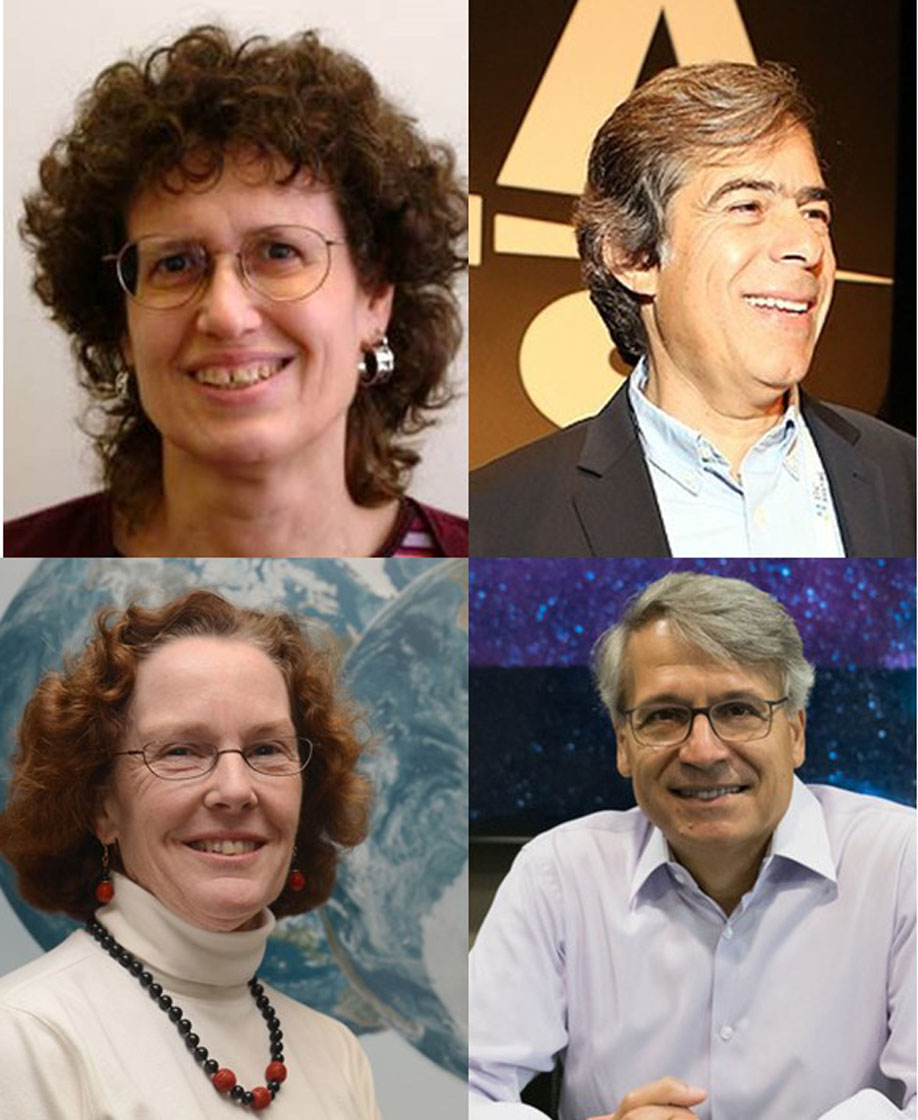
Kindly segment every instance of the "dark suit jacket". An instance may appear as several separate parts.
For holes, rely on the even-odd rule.
[[[529,445],[472,472],[470,495],[470,556],[593,557],[666,557],[672,555],[625,389],[616,393],[599,414]],[[801,393],[802,412],[818,449],[828,477],[846,555],[854,557],[910,557],[915,555],[915,439],[875,418],[844,407],[818,402]]]

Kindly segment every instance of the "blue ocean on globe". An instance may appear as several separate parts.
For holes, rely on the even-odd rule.
[[[393,1029],[444,1069],[466,1077],[466,1008],[468,757],[468,617],[467,562],[408,559],[371,560],[51,559],[42,561],[11,602],[0,624],[0,762],[4,763],[0,792],[4,802],[19,717],[42,672],[60,667],[65,652],[79,652],[91,631],[94,616],[102,606],[124,607],[133,600],[156,605],[197,586],[215,589],[240,606],[286,610],[333,641],[341,652],[346,687],[362,707],[373,748],[363,763],[377,790],[369,839],[344,859],[332,899],[315,912],[282,920],[272,935],[260,975],[290,995],[345,1022],[358,1032]],[[25,926],[44,950],[54,947],[76,927],[71,918],[37,911],[20,900],[11,867],[0,859],[0,887]]]

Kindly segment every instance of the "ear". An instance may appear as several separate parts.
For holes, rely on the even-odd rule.
[[[617,719],[613,722],[616,738],[616,764],[619,774],[623,777],[628,778],[632,777],[631,756],[631,745],[628,733],[628,725],[626,721]]]
[[[134,360],[133,349],[129,335],[126,330],[120,341],[119,346],[124,362],[128,368],[133,369],[134,365]]]
[[[110,791],[105,797],[102,807],[95,819],[95,834],[100,843],[107,845],[114,843],[118,838],[119,832],[113,802],[113,796]]]
[[[619,249],[607,241],[603,248],[603,260],[610,273],[626,288],[637,295],[652,298],[657,294],[659,266],[635,263],[624,259]]]
[[[394,296],[394,286],[389,283],[379,288],[367,293],[364,314],[363,333],[365,342],[369,345],[374,344],[382,335],[386,334],[391,316]]]
[[[802,708],[800,711],[788,717],[788,722],[791,734],[791,741],[792,757],[795,769],[802,765],[805,759],[805,743],[806,711]]]

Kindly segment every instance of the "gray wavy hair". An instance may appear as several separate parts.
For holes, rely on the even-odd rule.
[[[625,709],[625,685],[629,668],[628,645],[631,634],[660,619],[665,619],[676,636],[719,662],[777,672],[790,714],[805,708],[816,673],[804,656],[802,640],[792,616],[773,596],[742,580],[689,572],[671,572],[648,586],[629,601],[621,620],[603,633],[594,645],[592,666],[601,697],[614,723]]]

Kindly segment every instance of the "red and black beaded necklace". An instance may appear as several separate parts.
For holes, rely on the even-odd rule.
[[[267,1086],[259,1086],[249,1091],[238,1084],[233,1070],[220,1066],[203,1045],[182,1010],[138,959],[119,943],[94,916],[86,921],[86,930],[101,947],[136,979],[158,1006],[176,1026],[187,1047],[219,1093],[227,1093],[238,1105],[258,1111],[267,1108],[280,1090],[288,1073],[283,1061],[283,1034],[278,1017],[256,974],[248,983],[251,994],[266,1023],[270,1037],[271,1059],[265,1071]]]

